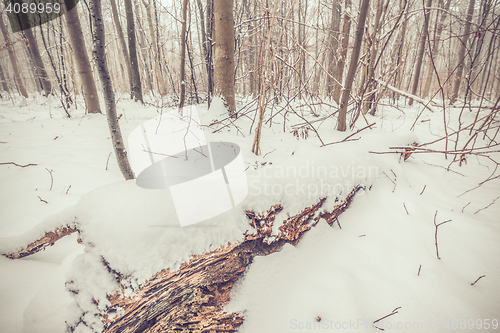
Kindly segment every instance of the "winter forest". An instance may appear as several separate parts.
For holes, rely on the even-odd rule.
[[[500,0],[6,0],[1,5],[0,28],[3,41],[0,57],[0,331],[8,333],[193,332],[201,333],[359,332],[398,331],[403,332],[498,331],[500,313]]]

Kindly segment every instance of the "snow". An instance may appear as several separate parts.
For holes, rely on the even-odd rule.
[[[369,151],[388,152],[390,147],[429,142],[444,135],[443,114],[424,110],[412,132],[411,127],[422,106],[400,107],[380,106],[377,116],[367,115],[367,121],[377,125],[352,137],[351,141],[321,147],[315,133],[309,129],[307,139],[294,137],[290,126],[304,121],[289,113],[283,134],[283,115],[275,116],[273,127],[263,126],[260,157],[249,152],[253,141],[252,116],[242,115],[236,120],[228,118],[222,100],[214,99],[209,110],[205,104],[197,107],[206,140],[232,142],[241,146],[249,188],[248,196],[233,209],[194,225],[181,227],[169,190],[144,189],[122,178],[112,151],[105,115],[84,115],[82,108],[72,111],[72,119],[65,118],[56,101],[41,102],[35,97],[21,107],[0,100],[0,162],[38,165],[22,168],[12,165],[1,165],[0,253],[17,251],[56,227],[78,222],[82,244],[76,243],[77,235],[68,236],[43,252],[18,260],[0,257],[0,327],[7,332],[65,332],[67,322],[78,332],[102,331],[103,325],[95,314],[109,307],[107,296],[121,287],[112,272],[119,273],[126,295],[131,295],[154,274],[163,269],[176,269],[191,256],[242,240],[249,226],[245,210],[261,212],[280,202],[284,208],[276,217],[274,231],[285,219],[327,196],[323,210],[331,210],[357,183],[366,187],[356,195],[350,208],[340,216],[338,225],[331,227],[323,220],[306,234],[297,246],[286,245],[280,252],[264,257],[257,257],[234,289],[226,310],[244,314],[245,321],[239,332],[288,332],[335,329],[375,331],[371,323],[398,308],[398,312],[376,325],[389,330],[401,323],[407,332],[442,330],[447,320],[497,319],[500,312],[500,247],[500,200],[481,211],[499,195],[497,180],[493,180],[468,193],[495,170],[493,164],[484,158],[469,157],[465,166],[454,164],[446,171],[451,161],[440,154],[413,154],[406,162],[397,154],[375,155]],[[120,99],[117,106],[124,139],[143,123],[158,116],[158,109]],[[324,143],[340,141],[352,133],[334,131],[335,118],[314,123]],[[457,128],[457,109],[447,109],[448,133]],[[437,223],[452,219],[437,230],[440,260],[436,258],[434,216],[437,210]],[[319,119],[309,115],[309,109],[293,105],[311,122]],[[468,125],[476,115],[465,111],[461,120]],[[441,141],[428,148],[443,149],[446,142]],[[361,119],[357,128],[367,126]],[[477,284],[471,285],[482,274]]]

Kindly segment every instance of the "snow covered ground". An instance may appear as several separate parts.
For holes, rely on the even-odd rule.
[[[357,184],[366,186],[339,220],[340,225],[328,226],[324,220],[307,233],[297,247],[287,245],[279,253],[257,258],[235,288],[227,310],[245,314],[245,321],[239,332],[379,331],[371,323],[395,311],[392,315],[374,324],[381,329],[411,332],[467,330],[473,332],[498,329],[500,307],[500,199],[489,206],[500,194],[497,178],[469,192],[494,171],[494,164],[484,158],[470,157],[461,167],[456,163],[446,170],[451,161],[440,154],[413,154],[406,162],[396,154],[375,155],[368,151],[389,151],[389,147],[429,142],[444,135],[443,114],[425,111],[416,123],[415,131],[409,131],[421,107],[406,108],[380,107],[377,116],[367,116],[367,121],[376,125],[352,137],[357,140],[320,147],[321,143],[314,131],[298,129],[299,140],[291,132],[303,119],[289,113],[283,133],[283,115],[276,115],[263,129],[260,157],[250,153],[254,133],[249,134],[253,113],[239,118],[233,126],[212,125],[205,129],[206,140],[235,142],[243,149],[250,194],[237,208],[203,222],[181,229],[168,191],[141,189],[132,181],[124,181],[115,160],[104,115],[84,115],[82,107],[72,111],[73,117],[66,119],[56,100],[47,102],[38,96],[19,108],[8,101],[0,101],[0,163],[13,162],[30,166],[0,165],[0,252],[16,251],[59,225],[76,221],[80,224],[82,245],[76,243],[77,235],[67,237],[40,253],[16,261],[0,256],[0,325],[2,332],[65,332],[67,323],[83,333],[90,330],[81,323],[76,325],[84,310],[87,325],[98,331],[103,327],[91,314],[107,306],[106,296],[119,286],[107,269],[115,270],[126,277],[122,282],[130,293],[162,268],[175,268],[192,256],[241,239],[249,226],[244,210],[264,211],[280,202],[285,209],[277,215],[275,230],[284,219],[327,196],[324,210],[330,209]],[[156,107],[119,100],[118,112],[124,138],[142,123],[158,115]],[[335,118],[322,119],[309,115],[308,108],[298,109],[316,128],[324,143],[341,141],[353,132],[340,133],[334,129]],[[227,117],[217,100],[209,111],[205,105],[197,106],[201,121],[207,126]],[[457,128],[458,109],[448,109],[448,132]],[[439,261],[436,256],[434,219],[437,210],[436,223],[452,220],[438,228]],[[468,125],[476,115],[466,111],[461,119]],[[444,149],[443,140],[429,147]],[[357,129],[368,125],[360,119]]]

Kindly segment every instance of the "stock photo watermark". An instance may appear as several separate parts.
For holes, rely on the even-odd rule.
[[[355,165],[353,162],[351,165],[334,165],[330,166],[322,165],[318,165],[313,161],[307,161],[302,165],[275,166],[271,165],[257,170],[249,177],[249,193],[254,196],[269,196],[292,195],[305,197],[309,199],[318,197],[337,196],[349,191],[356,185],[363,182],[367,179],[373,179],[378,177],[379,171],[378,166]]]

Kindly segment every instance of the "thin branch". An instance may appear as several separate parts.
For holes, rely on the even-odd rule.
[[[37,166],[37,164],[30,164],[32,163],[25,165],[21,165],[14,162],[4,162],[0,163],[0,165],[7,165],[11,164],[16,166],[19,167],[23,168],[31,166]]]
[[[474,214],[476,214],[481,211],[486,209],[495,203],[496,200],[500,198],[500,196],[499,196],[495,198],[491,203],[486,206],[482,208],[477,210]]]
[[[482,278],[486,276],[484,275],[483,275],[479,277],[472,283],[470,284],[473,286]]]
[[[397,307],[389,314],[374,321],[372,326],[377,329],[381,330],[385,330],[383,329],[378,327],[374,324],[393,315],[397,314],[399,309],[401,309],[401,307]]]
[[[434,216],[435,234],[435,243],[437,259],[442,259],[439,257],[438,244],[438,236],[437,238],[438,232],[438,228],[439,226],[449,222],[452,221],[451,219],[440,223],[436,224],[436,218],[438,213],[437,209],[436,212]]]
[[[48,190],[52,190],[53,186],[53,176],[52,174],[53,170],[50,170],[46,168],[46,169],[49,173],[51,178],[51,182],[50,189]]]

